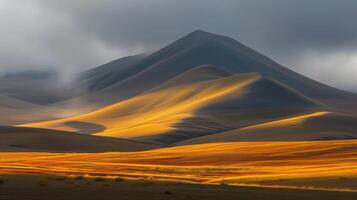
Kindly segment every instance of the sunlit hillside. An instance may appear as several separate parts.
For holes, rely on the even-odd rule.
[[[178,142],[183,140],[257,124],[281,118],[308,111],[320,105],[294,91],[276,82],[265,78],[257,74],[230,75],[209,66],[204,66],[183,74],[148,93],[126,100],[117,103],[97,111],[82,115],[58,120],[21,125],[27,127],[35,127],[55,129],[105,136],[147,140],[159,142],[164,144]]]
[[[57,129],[73,131],[80,131],[72,127],[70,123],[91,123],[103,126],[104,130],[96,132],[95,135],[120,137],[127,138],[134,138],[161,134],[175,129],[174,125],[179,123],[184,120],[194,116],[196,111],[201,108],[213,103],[224,100],[228,96],[233,94],[238,95],[243,95],[245,90],[244,87],[260,78],[258,75],[253,74],[249,75],[241,75],[224,78],[216,80],[187,84],[160,90],[117,103],[100,110],[87,114],[59,120],[22,125],[28,127],[36,127]]]
[[[213,200],[357,200],[357,35],[356,16],[357,0],[335,1],[236,0],[204,1],[157,0],[153,1],[109,0],[96,1],[76,0],[0,0],[0,200]]]
[[[56,180],[55,176],[76,177],[81,180],[121,179],[126,180],[151,181],[162,185],[161,181],[219,187],[234,185],[257,187],[284,188],[319,190],[348,193],[357,191],[357,116],[345,106],[352,102],[356,96],[321,84],[290,71],[230,38],[197,31],[150,55],[141,55],[119,59],[83,73],[74,81],[73,86],[80,87],[79,91],[61,96],[61,100],[42,105],[32,103],[9,96],[0,96],[0,111],[14,110],[24,118],[28,119],[30,123],[6,124],[5,120],[16,121],[18,115],[4,115],[0,118],[6,126],[0,127],[0,174],[6,174],[10,183],[31,177],[48,176],[47,180]],[[63,181],[60,187],[74,188]],[[47,120],[39,121],[38,115],[42,115]],[[23,95],[29,99],[33,95]]]

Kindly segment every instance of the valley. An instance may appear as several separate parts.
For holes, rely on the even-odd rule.
[[[98,67],[82,72],[69,83],[60,85],[51,77],[36,79],[30,76],[0,77],[0,110],[3,114],[0,119],[0,200],[4,187],[10,196],[18,186],[35,198],[42,187],[46,189],[47,195],[61,191],[72,191],[73,199],[78,198],[75,189],[94,194],[100,188],[111,194],[116,194],[120,191],[138,199],[143,198],[138,191],[146,195],[150,187],[158,193],[158,199],[164,199],[172,193],[173,199],[198,199],[206,196],[198,190],[204,190],[210,198],[229,198],[247,193],[253,199],[267,195],[273,199],[288,199],[278,191],[289,193],[289,199],[314,198],[321,195],[326,199],[356,199],[357,189],[357,95],[328,86],[303,76],[284,67],[265,56],[231,38],[198,30],[187,35],[153,53],[136,55],[118,59]],[[192,192],[193,197],[181,196],[185,192]],[[63,182],[57,182],[59,176]]]

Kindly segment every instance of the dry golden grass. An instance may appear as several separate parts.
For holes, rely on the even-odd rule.
[[[342,141],[289,142],[247,142],[215,143],[174,147],[140,152],[120,153],[34,153],[0,153],[0,166],[2,173],[39,173],[62,174],[115,175],[140,178],[161,179],[171,179],[177,181],[183,181],[207,183],[222,183],[246,185],[256,185],[274,187],[295,187],[319,189],[344,190],[357,191],[357,140]]]

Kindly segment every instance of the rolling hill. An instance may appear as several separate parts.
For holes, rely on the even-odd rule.
[[[114,138],[93,136],[61,131],[33,128],[11,127],[0,127],[0,152],[15,152],[97,152],[120,151],[139,151],[156,148],[159,146],[147,143],[143,143],[127,140]]]
[[[92,135],[132,139],[167,145],[181,144],[187,141],[212,140],[207,138],[217,138],[221,135],[234,135],[232,141],[257,140],[313,140],[354,138],[356,117],[352,113],[357,99],[356,95],[332,88],[302,76],[276,63],[267,57],[230,38],[198,30],[151,54],[125,57],[82,73],[73,83],[74,87],[83,88],[85,92],[76,94],[73,98],[47,105],[48,112],[39,111],[38,113],[57,113],[57,117],[51,116],[46,120],[21,124],[22,127],[46,128]],[[330,113],[316,118],[310,118],[303,122],[287,126],[274,127],[264,126],[258,130],[246,130],[245,128],[308,115],[312,113]],[[327,128],[315,129],[316,124]],[[350,121],[348,126],[343,126],[346,120]]]
[[[0,118],[0,128],[0,166],[2,173],[15,174],[29,173],[46,175],[47,180],[61,181],[81,189],[94,185],[109,188],[109,179],[133,185],[122,178],[156,181],[168,181],[213,184],[225,189],[226,184],[249,186],[357,192],[357,114],[357,95],[333,88],[300,75],[280,65],[263,55],[230,38],[201,31],[196,31],[151,54],[125,57],[82,73],[71,83],[70,88],[50,85],[40,88],[41,84],[46,84],[48,80],[43,81],[16,79],[0,79],[0,110],[3,114]],[[71,180],[47,178],[53,175],[77,176],[75,185]],[[146,190],[153,191],[146,184]],[[84,183],[91,178],[95,181]]]
[[[39,119],[46,120],[51,119],[51,115],[48,114],[48,112],[38,112],[39,110],[43,111],[47,109],[45,106],[35,104],[18,99],[14,97],[4,95],[0,95],[0,111],[2,114],[0,117],[0,125],[12,125],[21,123],[32,122],[34,118],[35,119]]]
[[[28,127],[37,127],[72,131],[103,136],[126,138],[158,142],[164,144],[168,144],[204,135],[216,133],[270,120],[304,111],[321,107],[321,106],[300,94],[275,81],[265,78],[258,74],[249,74],[231,75],[211,66],[199,66],[165,83],[152,91],[127,100],[124,100],[99,110],[87,114],[51,121],[21,125]],[[87,124],[104,127],[102,130],[91,130]],[[261,116],[261,112],[266,114]]]
[[[264,123],[224,132],[212,135],[186,140],[181,143],[176,144],[178,145],[197,144],[223,142],[246,141],[308,141],[314,140],[316,141],[329,140],[336,140],[357,139],[357,118],[349,115],[340,114],[328,112],[314,112],[311,113]]]

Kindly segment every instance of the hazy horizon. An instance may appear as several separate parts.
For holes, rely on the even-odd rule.
[[[0,73],[11,71],[22,71],[50,69],[60,72],[63,76],[68,77],[80,71],[96,67],[118,58],[139,53],[143,53],[156,50],[193,31],[199,29],[231,37],[271,58],[277,62],[297,72],[326,84],[342,89],[357,92],[357,34],[357,30],[354,25],[354,20],[357,16],[355,9],[357,2],[346,0],[342,1],[322,0],[311,1],[303,0],[298,2],[294,1],[272,0],[264,1],[258,0],[248,1],[244,0],[236,1],[229,0],[219,1],[169,1],[157,0],[149,2],[123,0],[119,1],[107,0],[99,2],[95,1],[49,1],[37,0],[21,1],[2,0],[0,4],[2,30],[0,50]]]

